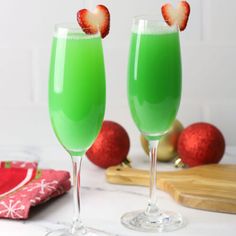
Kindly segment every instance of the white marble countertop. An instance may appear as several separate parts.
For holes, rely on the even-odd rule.
[[[139,187],[115,185],[108,184],[105,179],[104,170],[96,167],[85,158],[83,162],[81,183],[82,209],[82,218],[85,224],[120,236],[144,236],[148,233],[140,233],[129,230],[123,227],[120,223],[120,216],[125,212],[144,208],[146,206],[148,190],[144,187]],[[212,235],[216,236],[221,235],[235,235],[236,229],[236,215],[230,214],[216,213],[193,209],[184,207],[176,203],[169,195],[162,191],[158,191],[158,200],[160,208],[167,209],[181,213],[187,220],[187,226],[177,231],[166,233],[158,233],[158,235],[183,236],[195,235],[208,236]],[[33,236],[44,236],[48,229],[54,227],[59,223],[70,223],[73,211],[72,204],[72,194],[68,193],[63,196],[38,207],[32,211],[29,219],[25,221],[0,220],[0,236]],[[47,147],[41,148],[40,163],[40,168],[50,168],[70,170],[71,166],[70,159],[61,147]],[[143,168],[148,168],[148,162],[143,155],[142,150],[134,150],[130,155],[134,167]],[[236,148],[228,148],[221,163],[236,163]],[[173,165],[169,164],[159,163],[158,170],[168,170],[173,169]],[[150,235],[156,235],[151,233]]]

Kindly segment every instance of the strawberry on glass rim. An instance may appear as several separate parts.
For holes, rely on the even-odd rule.
[[[99,30],[101,34],[101,37],[104,38],[108,35],[110,27],[110,15],[109,11],[106,6],[102,5],[97,5],[94,11],[92,12],[91,12],[87,9],[82,9],[77,12],[77,19],[78,23],[81,27],[83,31],[87,34],[96,34],[98,31]]]
[[[163,5],[161,9],[162,14],[164,19],[168,25],[173,26],[171,25],[177,24],[179,27],[180,31],[186,30],[185,29],[187,25],[190,13],[190,6],[188,2],[186,1],[180,1],[177,7],[178,8],[175,8],[169,3]]]

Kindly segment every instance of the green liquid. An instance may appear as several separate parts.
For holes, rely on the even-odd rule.
[[[140,131],[146,135],[149,139],[165,132],[170,128],[176,116],[180,102],[181,92],[181,62],[179,36],[177,31],[172,33],[150,34],[140,34],[132,33],[128,73],[128,99],[132,117]]]
[[[105,106],[105,76],[103,54],[102,45],[100,37],[88,37],[77,35],[68,38],[54,37],[52,46],[49,87],[49,108],[52,125],[57,137],[62,145],[71,153],[78,154],[84,153],[94,141],[100,130],[104,116]]]

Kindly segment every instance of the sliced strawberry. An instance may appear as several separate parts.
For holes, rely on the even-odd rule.
[[[186,1],[181,1],[178,5],[176,10],[170,3],[163,5],[161,9],[163,17],[167,24],[171,26],[175,24],[177,24],[179,27],[180,31],[186,30],[185,29],[187,25],[190,13],[190,6],[188,2]]]
[[[94,11],[92,12],[86,9],[83,9],[77,12],[77,20],[83,31],[88,34],[96,34],[99,28],[100,33],[102,38],[106,37],[108,35],[110,27],[110,14],[108,9],[103,5],[97,5]]]

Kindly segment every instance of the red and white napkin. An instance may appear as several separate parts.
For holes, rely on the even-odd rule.
[[[63,194],[69,190],[71,186],[70,180],[70,176],[69,172],[65,171],[52,170],[52,169],[47,170],[43,170],[37,169],[37,163],[27,162],[11,161],[13,162],[0,162],[0,218],[19,219],[27,219],[29,216],[30,208],[37,205],[47,201],[52,198],[56,197]]]

